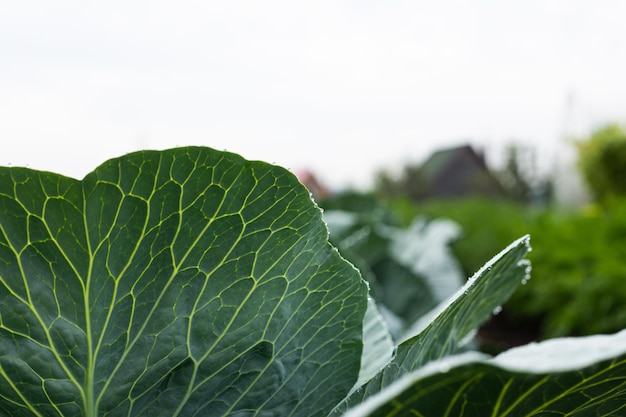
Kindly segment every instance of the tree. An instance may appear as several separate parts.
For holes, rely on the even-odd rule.
[[[603,204],[618,196],[626,196],[626,140],[626,133],[622,127],[615,124],[611,124],[597,130],[587,139],[578,142],[579,166],[583,175],[596,199]]]

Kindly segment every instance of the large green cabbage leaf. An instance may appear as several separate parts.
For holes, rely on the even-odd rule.
[[[320,212],[303,186],[287,170],[264,163],[247,161],[236,155],[197,146],[160,151],[142,151],[108,161],[80,181],[52,173],[22,168],[0,168],[0,414],[14,416],[193,416],[198,415],[323,416],[346,395],[357,379],[362,351],[362,325],[367,305],[367,287],[357,271],[330,246]]]

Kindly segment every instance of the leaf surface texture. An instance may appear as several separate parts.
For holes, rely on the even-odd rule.
[[[327,230],[307,191],[287,170],[264,163],[247,161],[236,155],[199,146],[159,151],[141,151],[105,162],[81,181],[54,174],[22,168],[0,168],[0,414],[15,416],[68,416],[323,415],[346,395],[358,377],[363,319],[367,306],[367,288],[356,270],[327,243]]]

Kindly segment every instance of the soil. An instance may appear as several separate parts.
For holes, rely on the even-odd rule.
[[[479,329],[477,336],[477,342],[481,351],[491,354],[496,354],[514,347],[519,346],[538,341],[541,339],[542,319],[526,320],[522,320],[514,318],[504,310],[498,314],[495,315]]]

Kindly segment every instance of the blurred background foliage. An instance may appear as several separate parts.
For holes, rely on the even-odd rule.
[[[579,166],[596,200],[602,204],[609,204],[613,199],[623,197],[626,193],[626,133],[622,127],[616,124],[612,124],[596,130],[589,138],[577,142],[579,157]]]
[[[538,176],[529,166],[527,150],[511,146],[505,167],[499,171],[489,170],[502,187],[502,194],[491,188],[488,193],[459,193],[452,195],[432,194],[434,181],[424,173],[424,165],[407,166],[399,177],[393,178],[389,173],[381,172],[375,189],[367,193],[349,192],[334,195],[319,201],[328,216],[331,240],[347,258],[363,271],[371,286],[373,295],[399,322],[396,335],[440,301],[436,296],[436,284],[446,262],[464,278],[471,276],[487,261],[519,236],[530,234],[533,251],[528,256],[532,263],[532,279],[518,290],[497,315],[480,330],[477,340],[483,350],[498,351],[529,342],[553,337],[611,333],[626,328],[626,135],[620,126],[610,125],[597,130],[588,138],[576,141],[580,174],[586,180],[593,199],[588,204],[564,207],[554,201],[552,191],[555,178]],[[414,247],[423,252],[430,246],[440,248],[439,255],[426,254],[421,258],[433,258],[434,267],[420,269],[395,253],[408,243],[407,236],[420,242]],[[445,219],[449,222],[444,238],[433,240],[432,234],[426,233],[427,227]],[[464,165],[456,160],[453,171]],[[453,184],[448,175],[442,183]],[[443,157],[439,154],[437,163],[441,166]],[[397,240],[403,232],[405,240]]]

